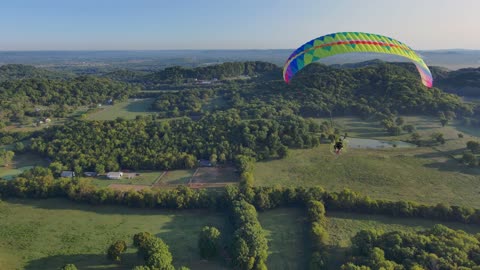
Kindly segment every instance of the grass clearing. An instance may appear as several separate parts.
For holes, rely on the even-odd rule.
[[[230,166],[223,167],[199,167],[192,179],[192,183],[218,183],[235,182],[239,182],[239,175],[234,167]]]
[[[131,179],[109,179],[105,176],[91,177],[84,177],[81,179],[87,179],[92,181],[96,185],[101,187],[105,187],[111,184],[115,184],[138,185],[151,185],[162,175],[163,171],[145,172],[140,171],[134,173],[139,173],[140,175],[135,177]]]
[[[194,269],[226,269],[220,261],[208,262],[201,260],[198,253],[197,244],[199,232],[203,226],[210,225],[215,226],[222,230],[225,225],[225,217],[218,214],[202,210],[175,211],[142,209],[108,206],[93,206],[74,203],[63,199],[33,200],[19,200],[0,201],[0,265],[0,269],[26,269],[30,270],[57,269],[67,263],[75,263],[79,269],[130,269],[135,265],[142,264],[135,255],[136,250],[132,246],[132,235],[141,231],[148,231],[163,239],[170,247],[176,266],[184,265]],[[124,261],[119,265],[113,264],[106,259],[106,250],[112,242],[121,239],[126,240],[129,245]]]
[[[447,163],[434,160],[430,156],[443,156],[442,152],[434,154],[427,149],[400,149],[378,150],[351,149],[338,157],[330,153],[327,144],[312,149],[292,150],[286,159],[257,162],[254,169],[255,180],[257,185],[311,186],[320,185],[330,191],[338,191],[347,188],[378,199],[405,200],[410,200],[423,203],[434,204],[441,202],[476,207],[480,207],[479,187],[480,175],[467,168],[460,170],[457,162]]]
[[[306,231],[305,214],[302,208],[282,208],[263,212],[259,212],[259,220],[263,228],[267,234],[269,249],[269,256],[267,261],[267,265],[269,269],[281,270],[306,269],[309,249],[306,245]]]
[[[0,167],[0,177],[5,179],[10,180],[14,177],[20,174],[24,171],[34,167],[35,166],[48,166],[48,161],[40,156],[35,154],[29,153],[19,154],[15,155],[13,160],[11,164],[7,167]]]
[[[159,184],[178,185],[184,185],[188,184],[195,171],[195,169],[189,169],[187,170],[177,170],[167,171],[163,177],[160,180]]]
[[[147,98],[145,99],[129,99],[128,101],[118,102],[112,106],[108,105],[102,106],[100,110],[90,114],[87,117],[87,119],[92,120],[114,120],[119,117],[127,119],[134,119],[138,115],[152,115],[157,113],[150,110],[151,105],[155,99],[151,98]]]

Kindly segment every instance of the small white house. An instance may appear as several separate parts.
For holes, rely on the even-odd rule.
[[[108,172],[107,174],[107,178],[110,179],[121,179],[122,175],[123,177],[123,172]]]

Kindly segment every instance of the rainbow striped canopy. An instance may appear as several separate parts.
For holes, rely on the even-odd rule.
[[[433,84],[433,79],[430,70],[421,57],[415,53],[412,49],[405,44],[392,38],[376,34],[357,32],[340,32],[319,37],[306,43],[294,51],[287,60],[284,66],[283,73],[283,78],[287,84],[297,72],[309,64],[320,59],[338,54],[367,52],[370,53],[381,53],[401,56],[407,58],[413,62],[420,74],[423,84],[430,88]]]

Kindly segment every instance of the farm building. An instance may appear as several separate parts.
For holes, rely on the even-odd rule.
[[[108,172],[107,174],[107,178],[110,179],[121,179],[122,175],[123,177],[123,172]]]
[[[71,178],[75,176],[75,173],[72,171],[62,171],[60,176],[66,178]]]
[[[198,166],[201,167],[212,167],[212,163],[209,160],[203,159],[199,160],[198,161]]]

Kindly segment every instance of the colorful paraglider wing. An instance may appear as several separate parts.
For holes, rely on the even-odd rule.
[[[432,87],[433,81],[431,73],[428,67],[423,60],[410,48],[406,44],[391,38],[375,34],[356,32],[342,32],[327,35],[311,40],[294,51],[287,60],[283,71],[283,75],[285,82],[289,83],[292,77],[300,70],[307,65],[320,59],[338,54],[366,52],[371,53],[381,53],[401,56],[411,60],[416,66],[421,76],[422,82],[426,87]]]

